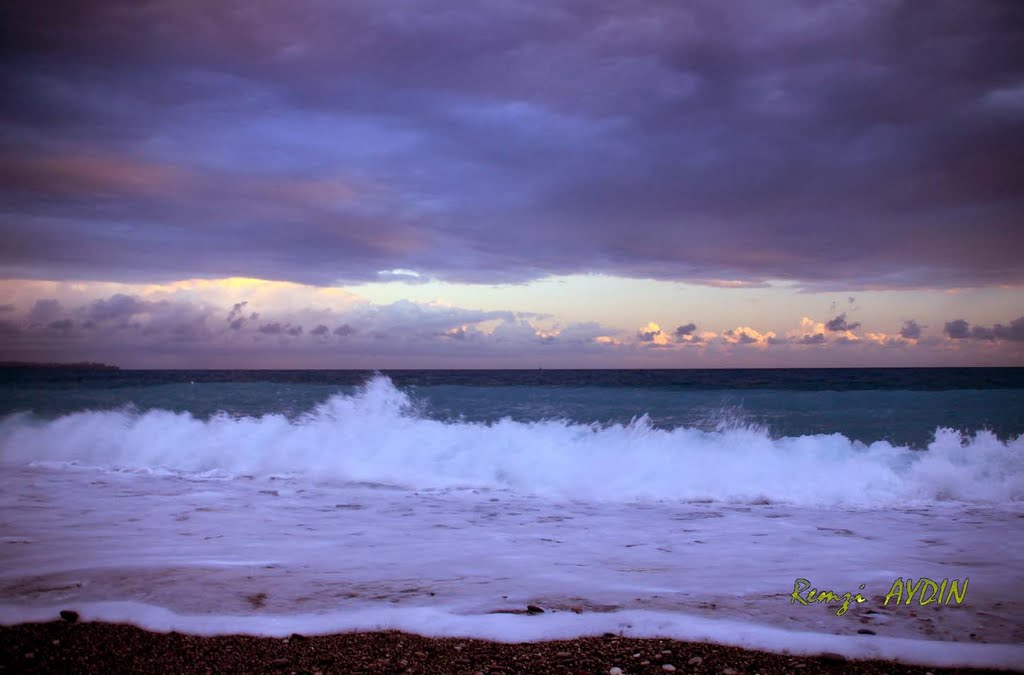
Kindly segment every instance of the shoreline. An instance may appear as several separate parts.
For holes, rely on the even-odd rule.
[[[0,626],[0,669],[15,672],[78,672],[193,673],[224,672],[317,674],[337,673],[475,673],[511,675],[522,673],[607,673],[617,667],[624,673],[758,673],[768,675],[787,673],[887,673],[897,675],[1011,673],[1007,670],[925,666],[880,660],[849,660],[837,655],[799,656],[663,638],[630,638],[612,635],[523,643],[502,643],[470,638],[432,638],[396,631],[358,632],[279,638],[240,635],[200,636],[174,632],[156,633],[125,624],[52,622]]]

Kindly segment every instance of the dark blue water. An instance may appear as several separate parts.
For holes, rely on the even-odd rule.
[[[645,414],[657,428],[684,426],[711,429],[740,425],[765,427],[775,437],[836,432],[866,443],[882,440],[924,448],[937,428],[951,428],[971,434],[988,429],[1004,440],[1024,434],[1024,368],[937,369],[821,369],[490,371],[388,371],[383,373],[415,400],[418,414],[435,419],[491,422],[507,417],[520,421],[556,419],[599,424],[626,423]],[[205,418],[221,412],[236,416],[279,414],[297,418],[336,393],[351,393],[374,374],[368,371],[136,371],[16,368],[0,370],[0,416],[25,411],[47,420],[76,411],[134,408],[138,410],[165,409]]]

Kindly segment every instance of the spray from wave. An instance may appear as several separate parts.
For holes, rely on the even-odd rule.
[[[505,419],[491,424],[430,420],[386,377],[377,376],[352,395],[336,395],[296,420],[277,414],[239,418],[221,414],[205,420],[164,410],[79,412],[46,422],[27,413],[10,416],[0,422],[0,460],[8,463],[65,462],[106,468],[257,476],[293,474],[316,480],[385,483],[415,488],[488,487],[562,498],[620,501],[650,499],[772,501],[806,504],[882,505],[924,501],[957,500],[995,503],[1024,501],[1024,436],[1004,442],[987,432],[968,437],[948,429],[938,429],[927,449],[920,451],[881,442],[866,445],[839,434],[772,438],[765,428],[723,425],[713,432],[694,428],[656,429],[645,416],[625,425],[582,425],[559,420],[521,422]]]

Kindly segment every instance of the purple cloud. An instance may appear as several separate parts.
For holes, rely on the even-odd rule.
[[[1012,321],[1007,325],[997,323],[991,327],[980,326],[976,325],[972,327],[968,322],[962,319],[953,320],[945,324],[944,331],[949,338],[959,340],[970,338],[979,340],[996,341],[1024,342],[1024,315]]]
[[[0,360],[50,361],[66,359],[70,353],[78,358],[147,364],[172,352],[189,364],[209,359],[250,358],[259,351],[273,350],[267,356],[286,360],[292,350],[311,358],[343,354],[359,359],[371,354],[437,358],[443,355],[452,338],[473,344],[479,353],[517,354],[543,343],[567,348],[592,346],[595,337],[610,332],[597,324],[575,324],[559,328],[550,334],[541,334],[528,323],[543,315],[502,311],[469,310],[456,307],[400,301],[386,305],[358,304],[338,309],[292,307],[269,310],[267,319],[257,326],[251,300],[222,307],[183,298],[151,300],[132,295],[116,294],[110,297],[66,307],[53,297],[28,302],[25,310],[15,306],[11,312],[21,320],[5,320],[0,331],[9,338],[1,347]],[[391,346],[383,350],[378,346],[382,341]],[[304,324],[314,326],[307,334]]]
[[[221,2],[209,7],[166,0],[128,4],[110,0],[46,3],[11,0],[3,11],[0,195],[5,204],[0,269],[7,277],[153,280],[232,274],[321,284],[369,280],[505,282],[592,271],[744,288],[783,278],[810,288],[955,287],[1024,282],[1024,230],[1005,226],[1020,219],[1023,190],[1017,148],[1024,146],[1020,91],[1024,62],[1015,2],[823,3],[812,12],[797,2],[522,2],[473,6],[445,0],[414,6],[390,0]]]
[[[1009,327],[998,323],[993,328],[994,335],[997,339],[1017,342],[1024,342],[1024,317],[1020,317],[1010,322]]]
[[[842,343],[844,352],[870,365],[883,348],[924,365],[947,361],[940,340],[907,343],[906,339],[869,334],[870,339],[850,340],[815,329],[807,318],[804,335],[780,338],[772,332],[742,326],[724,331],[716,338],[698,339],[696,322],[665,333],[652,324],[637,331],[620,331],[594,322],[559,324],[551,317],[504,311],[486,311],[404,301],[383,305],[360,303],[337,308],[291,306],[263,310],[268,318],[259,324],[247,321],[237,329],[233,323],[246,314],[257,315],[251,301],[219,306],[175,296],[157,300],[131,295],[115,295],[98,300],[74,302],[49,298],[21,300],[0,324],[0,361],[52,361],[97,360],[132,367],[310,367],[329,361],[345,367],[366,367],[367,359],[394,367],[494,367],[495,362],[508,367],[534,367],[538,363],[582,367],[606,366],[610,356],[622,365],[645,364],[650,366],[709,365],[722,356],[757,358],[764,365],[820,363],[832,351],[821,345]],[[1024,338],[1024,316],[1007,323],[973,327],[964,320],[949,321],[946,334],[966,341],[957,352],[968,365],[980,353],[1018,359]],[[54,315],[46,322],[32,321],[32,313]]]
[[[287,335],[295,337],[303,333],[303,326],[294,326],[289,323],[274,322],[262,325],[257,329],[260,333],[268,335]]]
[[[853,331],[860,327],[860,322],[847,322],[845,312],[828,321],[825,325],[826,329],[831,332]]]
[[[906,320],[899,331],[899,335],[903,338],[908,339],[919,339],[922,333],[922,329],[914,319]]]
[[[815,334],[811,334],[803,335],[800,339],[798,344],[811,345],[817,345],[826,343],[826,336],[822,333],[817,333]]]
[[[970,335],[968,322],[962,319],[956,319],[945,324],[944,331],[949,338],[954,339],[964,339],[969,337]]]
[[[229,325],[232,330],[241,330],[247,322],[259,320],[259,312],[252,312],[246,317],[243,312],[249,301],[241,301],[233,305],[226,319]]]
[[[28,314],[29,323],[36,324],[49,323],[62,313],[63,309],[59,301],[55,299],[40,299],[35,301]]]

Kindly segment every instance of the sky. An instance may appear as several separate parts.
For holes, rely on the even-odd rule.
[[[9,0],[0,11],[0,361],[101,361],[131,368],[548,368],[1024,365],[1024,2],[871,2],[594,0],[352,1]]]

